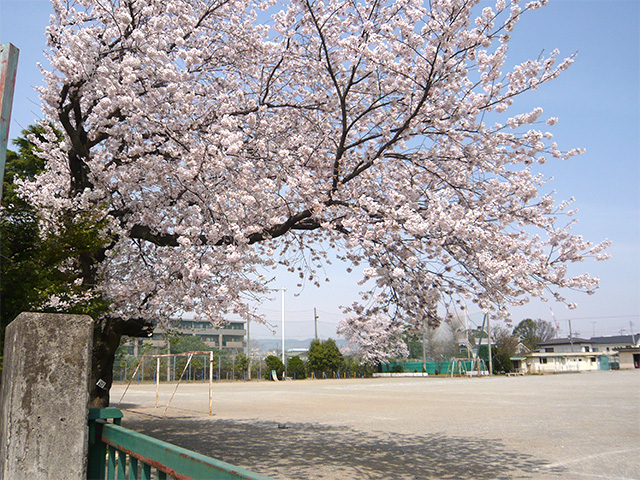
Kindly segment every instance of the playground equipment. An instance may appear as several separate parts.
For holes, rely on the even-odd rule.
[[[176,384],[172,394],[163,412],[163,417],[165,417],[167,411],[184,376],[194,355],[209,355],[209,416],[212,416],[213,396],[213,352],[209,351],[195,351],[176,354],[143,355],[135,369],[117,405],[120,406],[126,393],[137,374],[140,367],[143,363],[145,358],[156,358],[156,400],[155,407],[159,408],[159,394],[160,372],[160,359],[165,358],[187,356],[187,361],[181,374]]]
[[[452,358],[450,361],[447,372],[451,377],[458,376],[460,377],[465,376],[482,376],[489,375],[489,372],[483,359],[477,357],[473,358]]]

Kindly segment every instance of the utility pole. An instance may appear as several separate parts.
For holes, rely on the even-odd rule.
[[[569,331],[569,337],[571,348],[571,352],[573,352],[574,351],[573,346],[573,337],[571,321],[572,320],[568,319]]]
[[[428,320],[425,318],[423,322],[422,341],[422,348],[423,372],[426,372],[426,334],[428,326]]]
[[[488,350],[489,370],[489,376],[492,376],[492,346],[491,337],[490,318],[489,314],[484,314],[486,315],[487,323],[488,346]]]
[[[16,78],[19,50],[15,46],[10,43],[0,44],[0,179],[4,178],[5,164],[13,98]],[[2,182],[0,181],[0,199],[2,195]]]
[[[247,319],[247,356],[248,362],[247,375],[247,379],[251,381],[251,358],[250,337],[250,319]]]
[[[631,320],[629,323],[630,327],[630,331],[632,340],[632,343],[635,347],[635,337],[633,327],[633,323]]]
[[[560,329],[559,324],[551,307],[549,307],[551,312],[552,317],[556,327],[556,333],[555,338],[559,338],[559,331]]]
[[[316,307],[314,307],[314,316],[315,334],[315,340],[318,340],[318,332],[317,323],[318,319]]]

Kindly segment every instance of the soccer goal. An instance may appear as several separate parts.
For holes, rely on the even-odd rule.
[[[201,355],[209,355],[209,416],[213,415],[213,362],[214,355],[212,351],[196,351],[174,354],[161,354],[145,355],[141,356],[139,361],[129,380],[125,389],[118,403],[120,405],[131,384],[136,377],[140,368],[144,363],[145,359],[155,359],[156,363],[156,373],[155,377],[156,391],[155,407],[159,408],[160,363],[162,358],[186,357],[187,361],[174,388],[170,398],[165,407],[162,416],[165,417],[168,409],[189,367],[194,356]]]

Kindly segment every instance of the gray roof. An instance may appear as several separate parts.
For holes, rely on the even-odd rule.
[[[558,345],[582,343],[592,343],[591,341],[586,339],[577,337],[573,337],[572,339],[566,338],[557,338],[549,340],[548,341],[539,343],[540,346],[547,345]]]
[[[640,333],[633,335],[618,335],[608,336],[592,337],[590,341],[594,344],[633,344],[640,339]]]

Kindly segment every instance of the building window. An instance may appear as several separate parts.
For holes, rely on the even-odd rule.
[[[553,353],[554,351],[554,347],[546,347],[545,349],[544,347],[544,352],[549,353]]]
[[[541,364],[547,364],[547,358],[541,358],[539,359]]]
[[[584,351],[583,349],[584,352],[588,352],[590,351],[590,347],[589,346],[585,346],[583,347]]]

